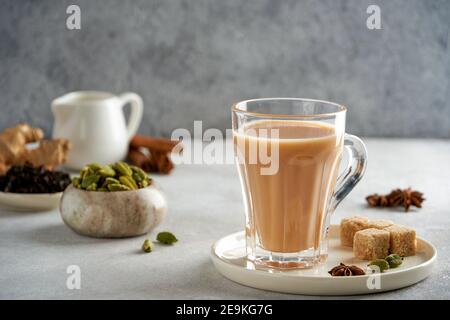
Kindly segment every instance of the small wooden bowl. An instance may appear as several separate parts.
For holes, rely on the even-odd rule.
[[[136,236],[147,233],[160,224],[167,211],[167,202],[162,192],[153,184],[148,187],[136,190],[111,192],[100,192],[80,190],[71,185],[64,191],[60,204],[60,213],[64,223],[76,232],[83,235],[102,238],[116,238]]]

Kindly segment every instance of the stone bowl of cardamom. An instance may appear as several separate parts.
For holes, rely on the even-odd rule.
[[[139,168],[130,166],[123,162],[119,162],[108,166],[101,166],[97,164],[89,164],[82,169],[79,177],[74,178],[71,185],[64,191],[60,204],[60,214],[65,224],[77,233],[88,236],[103,238],[117,238],[137,236],[147,233],[160,224],[167,212],[167,203],[164,195],[149,176]]]

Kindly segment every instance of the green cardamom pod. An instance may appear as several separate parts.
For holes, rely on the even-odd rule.
[[[148,180],[144,180],[140,182],[139,181],[139,186],[140,188],[144,188],[148,186],[149,184]]]
[[[81,179],[79,177],[75,177],[72,179],[72,183],[74,187],[78,188],[80,187],[80,183]]]
[[[136,166],[131,166],[131,168],[133,172],[133,178],[138,182],[148,179],[148,176],[146,172],[140,168]]]
[[[141,176],[135,172],[133,172],[132,176],[133,180],[137,182],[141,182],[142,180]]]
[[[117,174],[116,173],[113,168],[109,165],[103,167],[98,171],[98,175],[99,174],[104,177],[113,177]]]
[[[178,240],[173,233],[166,231],[164,232],[162,232],[158,233],[157,238],[158,241],[162,243],[170,245],[178,241]]]
[[[397,254],[389,254],[385,259],[388,263],[390,268],[396,268],[402,264],[403,260],[403,258]]]
[[[117,171],[123,175],[132,176],[132,170],[126,163],[119,161],[121,162],[118,162],[113,165],[113,169]]]
[[[375,266],[379,268],[379,270],[381,273],[389,269],[390,267],[388,262],[384,259],[374,259],[376,260],[372,260],[368,265],[369,267],[371,266]]]
[[[136,166],[129,165],[122,161],[120,161],[113,164],[103,166],[97,163],[91,163],[83,167],[80,172],[80,176],[72,179],[73,186],[77,188],[89,191],[97,191],[101,192],[114,191],[125,191],[134,190],[147,187],[151,184],[151,179],[145,171]]]
[[[85,168],[84,166],[80,172],[80,178],[83,179],[84,179],[84,177],[93,173],[91,169],[87,166],[85,166]]]
[[[97,184],[95,183],[93,183],[89,185],[86,189],[86,191],[96,191],[97,189]]]
[[[89,186],[94,183],[96,184],[99,181],[100,177],[99,175],[95,174],[91,174],[89,175],[84,177],[82,180],[81,184],[81,188],[85,189]]]
[[[120,181],[116,179],[111,177],[107,177],[105,180],[105,181],[102,186],[103,187],[105,187],[110,184],[120,184]]]
[[[120,176],[119,179],[120,182],[124,185],[128,187],[133,190],[136,189],[138,189],[138,187],[135,181],[129,176]]]
[[[121,184],[108,184],[107,187],[109,191],[130,191],[131,189],[125,185]]]
[[[102,166],[100,164],[96,163],[91,163],[86,166],[91,169],[94,172],[98,171],[102,169]]]
[[[146,239],[143,244],[142,246],[142,250],[147,253],[149,253],[153,251],[154,249],[154,245],[151,240],[147,239]]]

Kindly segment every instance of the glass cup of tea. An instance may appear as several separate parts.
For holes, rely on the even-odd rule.
[[[233,139],[235,154],[243,195],[246,220],[245,232],[247,260],[257,268],[292,269],[312,268],[327,258],[327,236],[331,215],[342,200],[355,186],[364,174],[367,160],[367,153],[364,143],[357,137],[345,133],[346,108],[339,104],[320,100],[289,98],[269,98],[242,101],[232,106]],[[339,173],[344,149],[348,151],[348,162],[343,172]]]

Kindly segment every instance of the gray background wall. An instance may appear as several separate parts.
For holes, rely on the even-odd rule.
[[[44,128],[48,134],[53,123],[49,105],[52,99],[68,91],[83,89],[95,89],[115,92],[134,91],[143,96],[146,106],[141,133],[169,135],[174,128],[192,128],[194,120],[204,120],[204,127],[230,128],[230,105],[238,100],[256,97],[281,96],[307,97],[332,100],[349,106],[348,131],[365,136],[431,137],[450,138],[450,53],[449,48],[450,0],[348,0],[305,1],[297,0],[236,0],[60,1],[56,0],[36,1],[0,0],[0,84],[1,101],[0,129],[21,121],[27,121]],[[77,31],[66,30],[66,8],[72,2],[81,6],[82,29]],[[381,6],[382,30],[367,30],[366,25],[366,9],[370,3]]]

